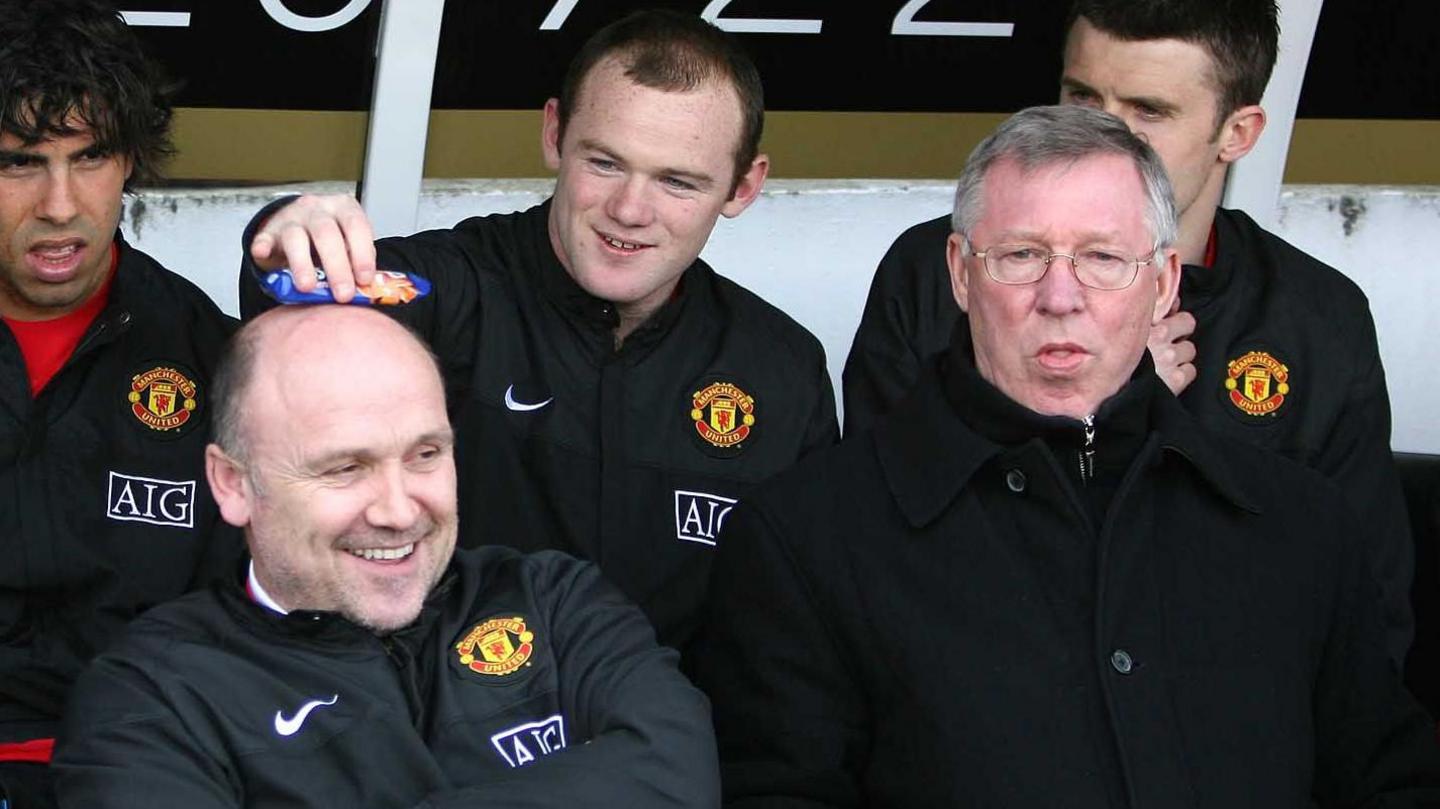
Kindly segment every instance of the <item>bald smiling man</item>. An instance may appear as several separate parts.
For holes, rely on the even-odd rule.
[[[316,806],[710,806],[718,801],[717,766],[705,700],[676,669],[677,653],[657,646],[645,615],[602,579],[594,566],[553,551],[528,555],[491,545],[459,552],[454,446],[440,374],[425,345],[394,320],[357,306],[273,310],[244,327],[230,348],[215,381],[218,429],[207,456],[207,476],[225,520],[245,530],[252,561],[225,585],[158,608],[140,619],[126,640],[82,676],[55,764],[63,803],[91,807],[150,805],[155,797],[185,807]]]

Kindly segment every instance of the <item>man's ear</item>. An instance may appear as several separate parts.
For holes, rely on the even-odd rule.
[[[957,233],[951,233],[946,243],[946,262],[949,270],[952,292],[958,305],[962,312],[968,312],[968,279],[966,273],[964,251],[964,237]]]
[[[757,199],[768,175],[769,163],[768,155],[762,153],[757,155],[735,185],[730,198],[721,209],[722,215],[728,218],[736,217]]]
[[[1247,105],[1232,112],[1223,123],[1218,135],[1220,143],[1219,158],[1222,162],[1233,163],[1249,153],[1255,146],[1265,127],[1267,119],[1263,108],[1258,105]]]
[[[546,164],[551,171],[558,171],[560,164],[560,131],[559,98],[550,98],[546,103],[543,110],[542,137],[542,150]]]
[[[1152,325],[1156,324],[1176,310],[1178,300],[1181,272],[1181,264],[1177,250],[1168,249],[1156,253],[1155,260],[1157,272],[1156,281],[1157,291],[1154,309],[1152,316]]]
[[[253,505],[254,494],[244,467],[226,454],[217,444],[211,443],[205,449],[205,465],[207,480],[222,517],[227,523],[237,527],[243,527],[249,524]]]

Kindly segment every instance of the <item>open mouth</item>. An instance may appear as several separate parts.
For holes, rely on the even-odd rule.
[[[371,548],[347,549],[350,554],[359,558],[369,561],[390,562],[404,560],[413,554],[416,546],[413,542],[406,545],[392,548]]]
[[[62,242],[43,242],[30,248],[27,254],[30,264],[42,279],[65,280],[78,266],[84,253],[84,242],[79,240],[67,240]]]

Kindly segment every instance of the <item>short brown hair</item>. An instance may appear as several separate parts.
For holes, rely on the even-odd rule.
[[[592,34],[569,64],[560,92],[558,108],[559,139],[563,141],[565,126],[576,105],[583,81],[598,63],[612,56],[623,61],[625,75],[639,85],[670,92],[691,91],[710,81],[725,80],[737,92],[742,114],[742,133],[734,153],[735,169],[731,193],[759,153],[764,119],[763,89],[757,67],[735,38],[696,16],[662,9],[635,11]]]

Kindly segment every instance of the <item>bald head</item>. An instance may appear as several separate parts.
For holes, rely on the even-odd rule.
[[[212,400],[215,404],[214,440],[225,453],[238,460],[247,458],[257,422],[269,417],[249,402],[252,397],[297,401],[302,406],[324,406],[325,401],[354,394],[354,383],[359,376],[400,378],[422,367],[435,385],[443,387],[436,359],[419,337],[398,322],[367,307],[336,305],[278,307],[245,324],[233,337],[219,363],[212,382]]]

